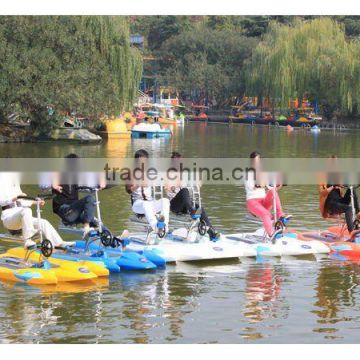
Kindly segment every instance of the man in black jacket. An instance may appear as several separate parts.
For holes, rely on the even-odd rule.
[[[79,199],[79,190],[76,160],[79,157],[75,154],[68,154],[65,159],[71,159],[68,164],[69,172],[61,176],[60,184],[52,184],[52,193],[54,194],[53,203],[53,212],[60,216],[65,224],[84,224],[84,232],[83,236],[85,239],[92,227],[96,227],[98,223],[95,217],[95,200],[93,196],[89,195]]]

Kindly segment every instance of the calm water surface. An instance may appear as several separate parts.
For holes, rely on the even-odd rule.
[[[124,273],[86,284],[62,284],[55,287],[35,287],[0,283],[0,343],[255,343],[308,343],[357,342],[360,325],[360,268],[358,264],[327,259],[320,261],[290,258],[259,263],[253,260],[213,262],[194,264],[184,263],[151,273]],[[36,144],[0,144],[1,157],[61,157],[72,151],[84,157],[130,157],[136,149],[144,147],[154,156],[167,156],[171,150],[178,150],[188,157],[245,157],[256,148],[266,157],[309,157],[313,156],[324,157],[336,152],[338,156],[358,156],[360,148],[359,133],[323,133],[316,135],[299,131],[288,133],[282,130],[236,125],[232,126],[222,125],[190,124],[177,129],[172,140],[122,140],[107,142],[100,145],[75,145],[50,143]],[[202,190],[203,201],[217,228],[223,232],[251,231],[254,227],[246,222],[244,204],[245,196],[243,187],[223,186],[204,186]],[[315,229],[327,226],[326,222],[320,219],[316,187],[289,187],[283,189],[281,194],[285,209],[294,215],[293,226],[302,229]],[[129,200],[122,187],[116,187],[101,193],[102,211],[105,222],[117,233],[127,226],[130,213]],[[55,225],[59,220],[51,214],[51,207],[47,205],[43,214]],[[25,189],[29,194],[36,190],[29,187]],[[0,250],[6,249],[0,244]]]

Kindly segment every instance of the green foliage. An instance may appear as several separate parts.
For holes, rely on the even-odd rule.
[[[138,16],[133,20],[131,25],[131,29],[133,33],[146,33],[147,37],[147,44],[150,50],[154,51],[159,50],[163,43],[168,39],[179,34],[183,31],[190,29],[191,25],[190,17],[186,16]]]
[[[308,96],[312,99],[318,99],[322,103],[334,110],[338,108],[344,112],[353,112],[359,105],[360,72],[359,53],[360,47],[358,41],[350,41],[346,38],[343,26],[330,18],[322,17],[307,21],[297,21],[292,27],[273,22],[263,39],[254,50],[251,58],[248,63],[247,80],[248,95],[270,96],[279,101],[281,105],[286,106],[290,97],[297,97]]]
[[[292,24],[295,18],[294,16],[243,16],[240,22],[243,29],[244,35],[251,37],[258,37],[263,35],[267,31],[269,26],[272,21],[275,21],[282,24]],[[296,17],[297,19],[302,18],[300,17]]]
[[[243,72],[243,62],[251,55],[251,50],[256,44],[255,40],[243,36],[238,32],[234,30],[211,30],[201,23],[195,31],[186,31],[177,36],[175,36],[166,41],[161,48],[161,68],[164,69],[163,80],[168,83],[175,86],[180,90],[187,92],[194,91],[203,96],[209,96],[214,97],[219,101],[232,95],[237,95],[244,91]]]
[[[336,16],[332,17],[338,22],[343,24],[345,28],[345,32],[348,37],[358,37],[360,34],[360,17],[358,16]]]
[[[129,30],[125,17],[110,17],[102,16],[90,17],[68,16],[2,16],[0,20],[0,114],[6,115],[20,107],[22,115],[28,116],[34,129],[40,134],[46,134],[54,126],[56,117],[49,117],[46,108],[50,104],[58,111],[74,111],[94,119],[102,113],[116,113],[131,108],[141,76],[142,62],[140,54],[129,46]]]

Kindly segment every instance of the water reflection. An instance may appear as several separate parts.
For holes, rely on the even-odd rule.
[[[335,263],[327,263],[319,269],[319,273],[317,278],[316,293],[317,298],[315,305],[318,309],[313,311],[318,317],[317,323],[319,326],[313,329],[314,332],[324,334],[324,338],[330,339],[340,337],[335,335],[340,330],[342,322],[349,320],[346,314],[347,310],[356,311],[359,307],[356,300],[356,289],[359,284],[359,266],[357,263],[345,262],[346,263],[337,262]]]
[[[55,286],[30,286],[22,284],[16,284],[1,282],[1,286],[4,291],[0,299],[3,319],[0,324],[0,342],[30,343],[47,342],[68,342],[74,339],[74,335],[78,332],[79,323],[87,323],[96,328],[102,321],[102,294],[108,287],[108,279],[95,279],[97,280],[81,283],[61,283]],[[92,342],[97,342],[99,331],[91,331]],[[53,329],[59,327],[61,335],[51,336]]]
[[[198,304],[197,299],[203,291],[203,279],[201,275],[190,277],[182,273],[163,271],[165,272],[154,274],[123,274],[120,279],[119,289],[126,301],[123,305],[122,313],[122,317],[127,320],[132,333],[128,338],[132,342],[138,343],[161,342],[159,339],[149,337],[152,333],[156,334],[160,330],[163,334],[160,338],[164,341],[174,341],[183,337],[182,328],[184,321],[184,316],[189,314],[197,308]]]
[[[269,263],[265,263],[257,266],[251,266],[247,272],[245,282],[246,280],[245,296],[246,300],[244,306],[243,315],[247,318],[248,322],[251,326],[244,328],[243,338],[253,340],[260,339],[264,336],[254,324],[257,324],[272,319],[285,315],[282,312],[282,302],[285,300],[280,298],[281,289],[283,281],[283,276],[276,265]]]

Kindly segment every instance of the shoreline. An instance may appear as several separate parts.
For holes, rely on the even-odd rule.
[[[97,144],[104,140],[104,139],[90,129],[71,129],[73,128],[57,129],[53,130],[52,135],[48,137],[42,136],[34,136],[32,131],[29,126],[24,126],[1,124],[0,127],[0,143],[28,143],[51,142],[61,142],[87,144]],[[341,121],[329,121],[323,120],[318,124],[321,129],[339,131],[356,130],[360,130],[360,120],[355,118],[353,119],[345,119]],[[206,122],[217,124],[222,124],[226,125],[236,123],[229,120],[228,115],[226,114],[217,114],[215,115],[209,114],[209,118]],[[268,126],[257,124],[253,126]]]
[[[59,129],[55,129],[47,136],[34,136],[32,129],[28,126],[23,126],[3,124],[0,127],[0,143],[29,143],[52,142],[66,142],[86,144],[93,144],[100,143],[103,139],[89,130],[84,128],[80,129],[65,128]]]

